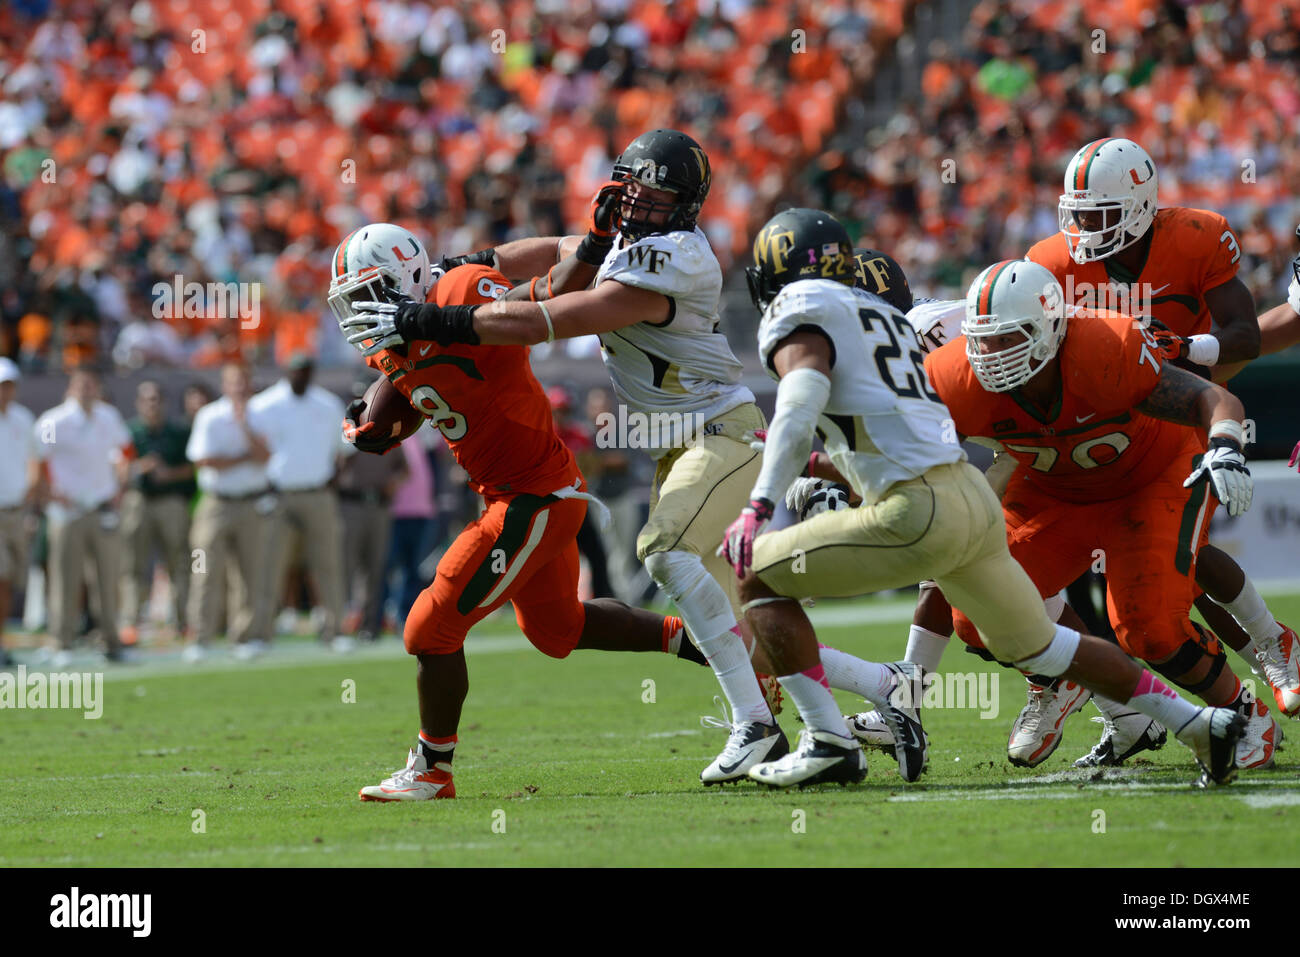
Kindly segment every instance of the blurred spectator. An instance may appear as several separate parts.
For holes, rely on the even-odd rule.
[[[112,350],[113,361],[120,370],[131,371],[148,366],[180,366],[186,363],[185,348],[176,330],[166,322],[153,316],[146,303],[138,303],[135,318],[121,329]]]
[[[194,466],[185,456],[191,430],[187,424],[165,417],[162,390],[158,383],[147,379],[136,387],[136,416],[127,423],[135,454],[129,470],[129,488],[123,498],[122,527],[128,558],[124,584],[122,640],[134,645],[153,583],[153,559],[156,551],[167,570],[172,605],[171,614],[177,630],[185,631],[191,569],[189,541],[190,504],[195,491]]]
[[[32,496],[30,467],[37,454],[33,415],[27,409],[15,401],[19,376],[18,366],[11,360],[0,357],[0,441],[6,453],[0,458],[0,668],[12,667],[13,661],[4,646],[3,632],[9,617],[14,592],[22,589],[27,567],[30,536],[27,519],[27,508]]]
[[[427,430],[423,430],[399,445],[404,460],[407,477],[396,489],[391,506],[392,524],[390,550],[386,567],[389,576],[395,575],[398,582],[392,593],[396,596],[398,624],[397,631],[401,634],[402,624],[420,592],[432,579],[425,579],[420,572],[420,567],[434,545],[436,515],[434,476],[429,451],[421,439]]]
[[[236,657],[249,659],[264,651],[271,632],[266,583],[269,565],[267,558],[268,519],[275,506],[268,481],[266,464],[271,455],[265,436],[268,429],[256,411],[250,408],[251,380],[245,367],[230,364],[222,369],[222,397],[200,409],[195,417],[185,455],[196,467],[197,486],[202,494],[193,513],[190,540],[193,554],[189,618],[194,640],[185,650],[187,660],[199,661],[216,632],[224,592],[228,591],[227,619]]]
[[[82,588],[86,586],[88,603],[103,638],[109,661],[122,661],[123,653],[117,629],[118,598],[121,576],[120,504],[123,480],[131,452],[131,437],[117,408],[102,400],[98,374],[88,369],[76,369],[70,377],[66,401],[42,414],[34,424],[37,457],[31,466],[39,500],[45,500],[49,549],[49,607],[60,650],[53,661],[56,667],[66,666],[80,618]]]
[[[344,460],[339,470],[337,484],[343,528],[343,547],[345,599],[357,596],[346,632],[355,631],[359,640],[372,642],[381,634],[383,622],[382,593],[390,546],[392,523],[391,507],[394,494],[409,476],[404,455],[393,452],[383,455],[355,454]],[[368,384],[361,382],[354,385],[354,395],[360,398]]]
[[[206,384],[201,382],[194,382],[185,387],[182,398],[182,403],[185,421],[191,427],[199,410],[214,400],[216,396]]]
[[[590,428],[575,420],[572,414],[572,400],[564,387],[556,386],[547,390],[556,430],[561,440],[574,455],[585,479],[596,470],[596,448]],[[594,509],[589,506],[576,538],[580,553],[587,561],[594,598],[614,597],[614,592],[609,580],[608,561]]]
[[[296,541],[301,543],[302,558],[316,591],[317,605],[324,608],[318,638],[340,652],[350,649],[353,639],[341,633],[344,592],[342,568],[342,535],[337,494],[332,484],[341,457],[356,452],[342,437],[341,427],[345,412],[343,401],[326,389],[310,384],[315,364],[310,356],[300,352],[290,358],[286,377],[254,397],[248,405],[261,423],[271,453],[266,473],[278,501],[270,522],[269,562],[266,586],[269,590],[272,616],[282,594]]]

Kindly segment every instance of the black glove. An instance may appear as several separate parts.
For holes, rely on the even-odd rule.
[[[479,264],[488,266],[494,269],[498,268],[495,248],[490,247],[470,254],[450,257],[443,257],[438,267],[444,272],[465,264]]]
[[[343,424],[343,433],[345,440],[354,445],[359,451],[375,454],[385,454],[400,443],[396,436],[381,437],[374,435],[375,423],[371,422],[358,426],[357,423],[366,408],[365,400],[357,397],[347,407]]]

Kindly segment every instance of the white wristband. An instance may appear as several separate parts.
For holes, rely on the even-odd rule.
[[[1234,440],[1238,446],[1244,448],[1244,429],[1242,423],[1229,419],[1227,420],[1219,420],[1213,423],[1209,432],[1209,438],[1224,437]]]
[[[1219,358],[1220,346],[1219,340],[1213,335],[1207,334],[1190,336],[1187,358],[1193,363],[1205,366],[1212,366],[1216,364]]]
[[[547,329],[548,330],[545,342],[550,343],[554,341],[554,328],[553,323],[546,305],[544,302],[539,301],[537,304],[540,308],[546,323]]]
[[[1293,278],[1288,288],[1288,303],[1293,310],[1300,315],[1300,279]]]

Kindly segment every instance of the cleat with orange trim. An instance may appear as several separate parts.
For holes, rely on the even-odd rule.
[[[1070,715],[1080,710],[1091,697],[1091,692],[1081,685],[1062,679],[1047,687],[1029,683],[1028,702],[1015,721],[1008,742],[1008,759],[1012,765],[1022,767],[1035,767],[1047,759],[1061,743],[1063,723]]]
[[[1247,721],[1235,751],[1235,763],[1238,768],[1249,769],[1264,769],[1272,766],[1277,746],[1281,743],[1283,735],[1281,727],[1272,716],[1264,702],[1256,698],[1249,688],[1243,686],[1237,712]]]
[[[1270,686],[1279,709],[1288,716],[1295,717],[1300,710],[1300,642],[1295,631],[1278,623],[1284,630],[1275,638],[1255,641],[1257,659]]]
[[[405,769],[396,772],[378,785],[363,787],[359,793],[360,800],[385,802],[430,800],[456,797],[450,764],[437,761],[431,769],[423,755],[417,749],[411,749]]]
[[[119,630],[119,638],[120,642],[123,646],[130,647],[137,645],[139,638],[139,631],[136,625],[130,624],[122,626]]]

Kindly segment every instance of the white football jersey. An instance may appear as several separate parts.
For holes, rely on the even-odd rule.
[[[904,315],[880,297],[830,280],[799,280],[783,288],[765,311],[759,327],[759,353],[765,367],[773,377],[772,353],[779,342],[802,327],[825,332],[832,346],[831,392],[819,421],[817,429],[834,464],[868,504],[877,501],[892,484],[920,476],[934,466],[966,460],[949,411],[934,392],[925,373],[916,336]]]
[[[644,237],[621,248],[617,241],[597,273],[596,284],[609,280],[662,293],[672,302],[669,318],[661,323],[642,322],[601,334],[602,355],[618,398],[631,409],[643,414],[676,413],[702,423],[755,399],[751,391],[741,383],[743,366],[718,328],[722,273],[704,234],[699,228]],[[670,443],[647,451],[656,459],[681,441],[676,435]]]
[[[928,353],[962,335],[961,324],[965,316],[965,300],[943,300],[921,299],[916,301],[906,317],[920,338],[923,350]]]

